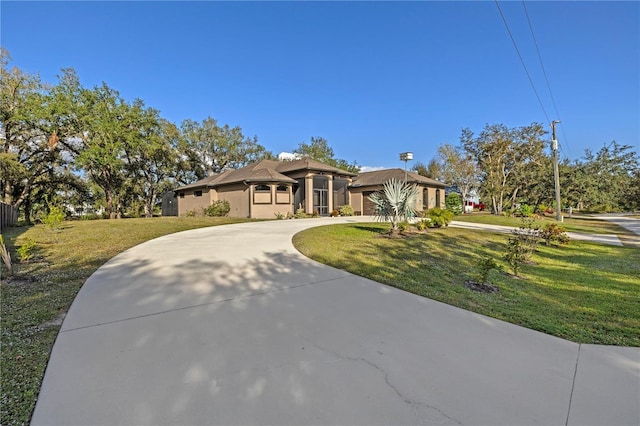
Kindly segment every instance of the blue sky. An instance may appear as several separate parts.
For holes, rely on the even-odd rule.
[[[290,151],[314,135],[326,138],[338,157],[370,167],[402,167],[397,154],[412,150],[416,161],[428,162],[442,143],[457,143],[463,127],[479,132],[485,124],[502,123],[511,127],[548,122],[528,80],[494,2],[18,2],[1,1],[1,44],[12,54],[12,64],[53,83],[63,67],[74,67],[86,88],[105,82],[128,100],[140,98],[176,124],[187,118],[200,121],[210,115],[222,123],[241,126],[246,136],[257,135],[260,143],[273,152]],[[529,2],[525,3],[560,117],[555,113],[521,1],[499,2],[550,120],[561,118],[558,134],[562,157],[580,158],[586,147],[596,151],[612,140],[640,149],[640,2]]]

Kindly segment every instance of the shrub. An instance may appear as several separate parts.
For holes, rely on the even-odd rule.
[[[429,225],[430,223],[430,221],[426,219],[422,219],[415,224],[416,228],[421,231],[425,230]]]
[[[340,214],[338,210],[336,209],[334,209],[331,213],[331,217],[338,217]]]
[[[549,208],[547,205],[543,204],[539,204],[535,210],[536,214],[543,215],[546,213]]]
[[[531,206],[527,204],[521,204],[520,208],[518,210],[519,215],[523,217],[529,217],[533,216],[534,212],[534,208]]]
[[[407,221],[403,221],[398,223],[398,228],[399,232],[406,232],[409,226],[408,222]]]
[[[26,242],[19,247],[18,246],[17,252],[20,262],[26,262],[33,258],[35,249],[37,248],[37,244],[35,240],[28,238]]]
[[[476,267],[477,271],[476,276],[479,283],[488,283],[488,277],[491,270],[500,270],[501,268],[494,259],[490,256],[486,255],[478,260],[476,263]]]
[[[217,217],[222,217],[227,216],[230,211],[230,203],[226,200],[217,200],[219,201],[214,201],[211,205],[203,209],[204,216]]]
[[[293,216],[294,218],[299,219],[304,218],[308,218],[312,216],[308,214],[301,208],[299,208],[295,213]]]
[[[568,244],[570,240],[564,228],[556,223],[548,223],[539,233],[540,237],[545,243],[546,245],[559,244]]]
[[[42,221],[43,221],[44,225],[52,231],[56,231],[60,229],[60,227],[66,216],[64,212],[59,206],[53,206],[49,208],[49,213],[44,217]]]
[[[352,206],[348,205],[344,205],[339,207],[339,211],[341,216],[352,216],[356,213],[355,212]]]
[[[454,213],[454,215],[458,215],[462,214],[462,203],[459,194],[455,193],[449,193],[445,198],[445,203],[446,209]]]
[[[519,276],[519,272],[522,264],[530,261],[531,257],[537,246],[540,236],[539,230],[533,227],[533,220],[528,218],[523,218],[521,226],[519,228],[512,231],[512,235],[508,240],[504,258],[511,267],[515,276]]]
[[[274,214],[277,220],[282,220],[286,218],[287,216],[283,213],[279,212],[275,212]]]
[[[454,217],[454,213],[449,210],[438,208],[440,207],[436,207],[430,209],[425,212],[425,216],[429,219],[429,223],[431,227],[436,227],[447,226]]]
[[[186,217],[194,217],[198,216],[198,213],[196,209],[193,209],[186,212]]]

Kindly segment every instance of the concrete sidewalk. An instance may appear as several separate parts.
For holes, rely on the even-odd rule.
[[[587,234],[571,232],[567,232],[567,234],[571,240],[587,241],[618,246],[624,246],[616,234]],[[494,232],[507,234],[518,228],[508,226],[494,225],[468,222],[452,221],[449,226],[453,227],[477,230],[484,230]]]
[[[53,349],[33,418],[32,425],[139,424],[453,424],[636,425],[640,423],[640,349],[577,344],[442,304],[322,265],[299,254],[290,243],[293,235],[302,229],[327,224],[368,221],[372,218],[331,218],[239,224],[188,231],[152,240],[116,256],[88,278],[69,311]]]

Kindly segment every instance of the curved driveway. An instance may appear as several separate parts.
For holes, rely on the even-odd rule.
[[[66,317],[52,353],[31,424],[394,424],[640,424],[640,349],[580,345],[416,296],[309,260],[292,248],[291,237],[302,229],[320,225],[372,219],[368,218],[336,218],[238,224],[187,231],[149,241],[118,255],[94,273],[83,286]]]

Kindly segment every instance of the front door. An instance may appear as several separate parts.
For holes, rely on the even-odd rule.
[[[328,216],[329,212],[328,211],[328,189],[314,189],[313,204],[313,211],[318,213],[321,216]]]

